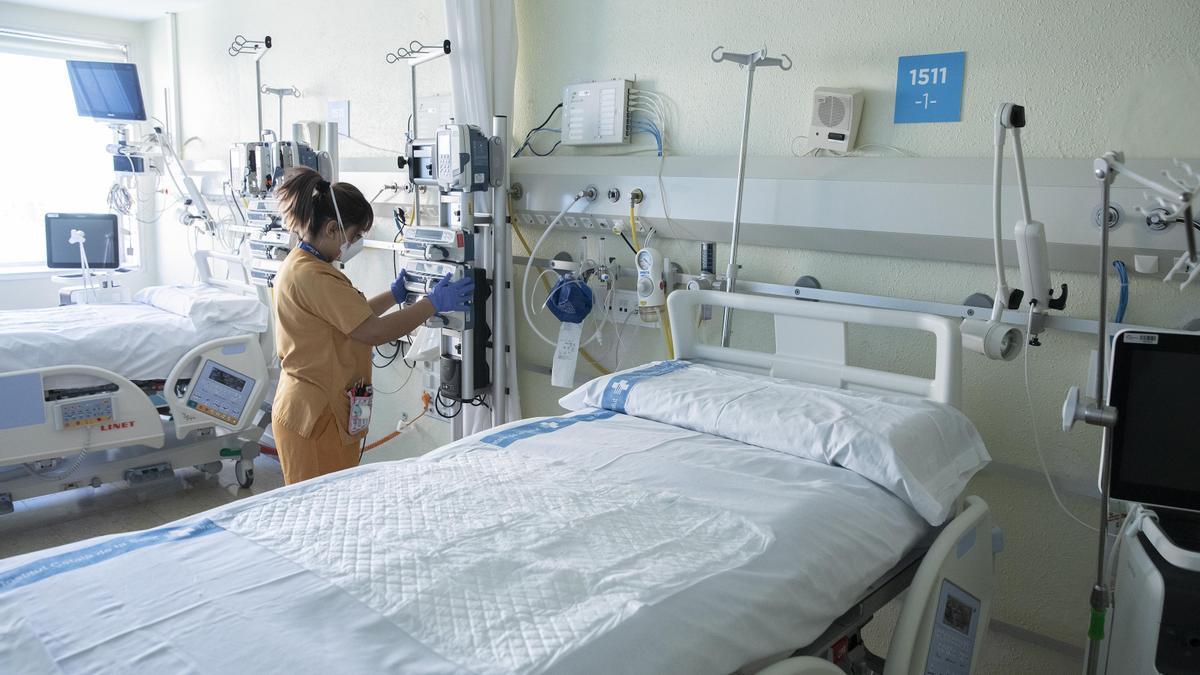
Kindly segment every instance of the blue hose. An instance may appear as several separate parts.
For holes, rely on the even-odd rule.
[[[1129,278],[1125,263],[1120,260],[1114,260],[1112,264],[1118,275],[1120,282],[1120,291],[1118,304],[1114,320],[1117,323],[1123,323],[1128,306],[1129,298]]]

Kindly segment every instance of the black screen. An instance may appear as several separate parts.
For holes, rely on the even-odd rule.
[[[146,117],[136,65],[129,63],[74,61],[67,61],[68,73],[79,116],[126,121],[145,121]]]
[[[85,235],[84,249],[89,267],[99,269],[114,269],[119,267],[120,256],[117,217],[111,214],[47,214],[45,218],[47,267],[81,269],[81,262],[79,244],[70,244],[71,230],[81,230]]]
[[[242,391],[246,385],[246,381],[238,377],[227,371],[215,367],[210,374],[210,379],[236,391]]]
[[[1143,334],[1118,336],[1115,347],[1111,402],[1117,408],[1118,421],[1114,434],[1111,483],[1113,496],[1120,499],[1183,509],[1200,510],[1200,428],[1197,423],[1200,416],[1200,336],[1161,334],[1149,339]]]

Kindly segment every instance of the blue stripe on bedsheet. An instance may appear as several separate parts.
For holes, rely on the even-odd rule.
[[[622,413],[626,412],[625,406],[629,395],[633,387],[639,383],[648,379],[678,371],[690,365],[687,361],[672,360],[656,363],[622,375],[614,375],[609,381],[601,397],[602,408]]]
[[[115,537],[99,543],[64,553],[46,557],[0,573],[0,592],[10,591],[62,573],[96,564],[151,545],[193,538],[224,530],[208,518],[186,526],[171,526]]]
[[[589,422],[606,419],[613,417],[616,413],[609,410],[597,410],[574,415],[548,418],[503,430],[480,439],[482,442],[502,448],[506,448],[513,443],[535,436],[552,432],[582,422]]]

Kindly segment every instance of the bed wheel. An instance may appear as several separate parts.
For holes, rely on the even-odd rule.
[[[254,472],[252,463],[246,460],[238,460],[235,464],[235,477],[240,487],[245,488],[251,487],[254,481]]]

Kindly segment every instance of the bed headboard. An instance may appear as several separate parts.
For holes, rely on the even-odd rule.
[[[196,250],[193,255],[198,277],[201,283],[237,293],[249,295],[259,295],[259,288],[251,283],[249,263],[240,256],[212,250]],[[229,273],[226,278],[217,277],[213,274],[212,265],[213,261],[221,261],[226,264]]]
[[[252,282],[250,263],[244,258],[240,256],[212,250],[196,250],[193,255],[199,280],[203,284],[241,294],[255,296],[271,310],[268,314],[268,330],[263,333],[260,339],[260,346],[272,364],[276,359],[274,336],[275,329],[272,299],[267,288]],[[226,264],[227,274],[225,278],[214,276],[212,268],[213,261],[221,261]]]
[[[913,395],[958,406],[960,402],[962,345],[958,324],[950,319],[926,314],[715,291],[682,290],[670,293],[668,301],[676,358],[828,386],[855,390]],[[933,334],[936,342],[935,376],[931,379],[848,365],[846,361],[846,324],[856,324],[923,331]],[[697,329],[697,313],[702,304],[774,315],[777,350],[773,354],[700,343]],[[792,336],[796,339],[783,340],[780,336]]]

